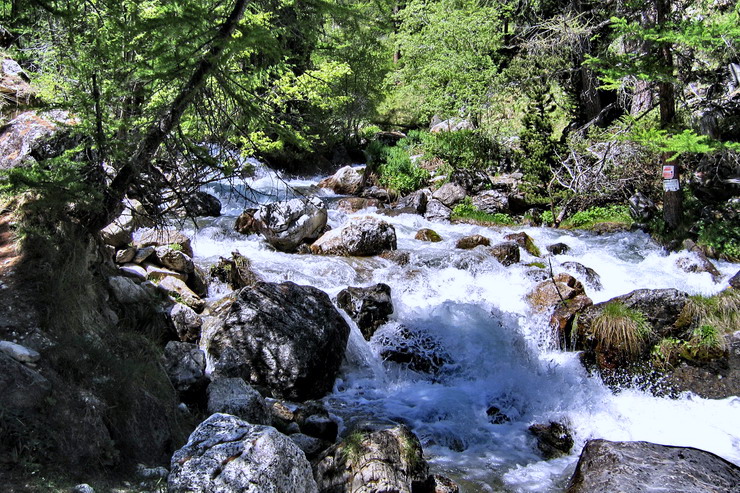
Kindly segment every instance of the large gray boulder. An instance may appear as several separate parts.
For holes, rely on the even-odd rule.
[[[395,228],[390,224],[377,218],[368,216],[359,218],[352,218],[343,227],[327,232],[310,247],[314,254],[332,255],[365,256],[377,255],[386,250],[395,250],[397,246]]]
[[[427,205],[430,195],[431,197],[431,191],[427,189],[422,190],[418,190],[398,200],[395,208],[397,209],[413,211],[418,214],[425,214]]]
[[[264,398],[255,390],[244,382],[243,378],[217,378],[207,387],[208,401],[207,408],[209,413],[222,413],[234,415],[251,424],[271,425],[271,416]]]
[[[349,166],[344,166],[337,171],[334,175],[321,181],[318,185],[319,187],[331,189],[334,193],[348,195],[355,195],[360,191],[363,175],[353,167]]]
[[[448,182],[442,186],[432,194],[432,198],[437,200],[448,207],[452,207],[466,197],[466,192],[465,188],[458,184],[453,182]]]
[[[489,214],[502,213],[508,212],[509,206],[508,196],[503,192],[496,190],[486,190],[472,197],[472,204],[478,209]]]
[[[318,489],[312,474],[311,467],[304,454],[295,443],[272,427],[250,424],[234,416],[223,414],[214,414],[199,425],[191,435],[187,444],[173,455],[171,462],[171,470],[168,480],[168,492],[173,493],[197,492],[226,493],[238,492],[243,493],[317,493]]]
[[[428,201],[424,215],[425,218],[431,221],[449,221],[451,217],[452,213],[452,209],[451,209],[440,201],[436,199],[432,199]]]
[[[435,482],[429,475],[428,463],[424,460],[419,439],[402,424],[392,428],[370,431],[356,430],[346,439],[325,452],[315,468],[315,476],[321,491],[337,493],[366,493],[383,492],[410,493],[420,491],[429,491],[429,485]]]
[[[322,397],[331,390],[345,351],[350,329],[325,292],[313,287],[297,285],[291,282],[279,284],[259,282],[253,286],[241,289],[224,301],[213,317],[204,322],[203,337],[208,353],[214,362],[217,373],[227,377],[240,377],[264,393],[281,398],[300,400]]]
[[[682,493],[722,493],[737,492],[740,484],[740,468],[733,464],[711,453],[694,448],[667,446],[646,442],[613,442],[600,439],[588,441],[582,452],[575,472],[570,481],[567,493],[661,492]]]
[[[370,339],[379,326],[386,322],[394,310],[391,295],[391,287],[385,284],[380,283],[373,286],[365,287],[349,287],[341,291],[337,296],[337,304],[342,309],[355,321],[366,340]]]
[[[261,206],[254,215],[255,224],[259,225],[260,231],[271,245],[278,250],[292,253],[302,243],[317,239],[327,225],[327,211],[320,199],[313,197],[308,199],[301,199],[297,198],[287,201],[273,203]]]
[[[55,111],[43,112],[29,111],[22,113],[0,129],[0,170],[8,169],[16,167],[28,167],[37,161],[59,155],[66,147],[63,136],[67,133],[65,127],[76,124],[77,120],[64,111],[54,110]]]

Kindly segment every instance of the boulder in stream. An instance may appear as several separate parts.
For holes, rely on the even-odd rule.
[[[574,474],[567,489],[567,493],[660,492],[669,491],[673,493],[726,493],[737,491],[740,484],[740,467],[733,464],[709,452],[687,447],[666,446],[642,441],[628,442],[615,442],[599,439],[588,441],[581,454]]]
[[[334,193],[344,195],[356,195],[359,191],[362,183],[363,175],[356,169],[350,166],[344,166],[335,172],[335,174],[330,177],[324,179],[319,182],[318,186],[322,188],[330,188]]]
[[[537,440],[537,445],[544,458],[548,460],[564,455],[568,454],[573,446],[574,441],[570,432],[566,426],[560,423],[554,422],[547,424],[535,424],[530,426],[528,430]]]
[[[269,244],[278,250],[292,253],[302,243],[314,240],[320,236],[327,223],[327,211],[322,201],[316,197],[306,199],[295,198],[288,201],[278,202],[262,205],[254,215],[254,219],[260,228],[260,232],[264,235]]]
[[[273,428],[268,426],[250,424],[234,416],[223,414],[213,414],[196,428],[185,445],[172,456],[170,473],[168,479],[168,492],[173,493],[183,493],[196,491],[258,493],[272,492],[317,493],[318,489],[312,474],[311,467],[304,454],[293,441]]]
[[[391,224],[372,216],[352,218],[342,227],[327,232],[310,247],[314,254],[332,255],[363,256],[371,256],[379,254],[385,250],[396,250],[397,244],[395,229]]]
[[[388,321],[388,317],[394,312],[391,296],[391,287],[385,284],[380,283],[369,287],[349,287],[341,291],[337,296],[337,305],[342,309],[355,321],[366,340],[370,339],[380,325]]]
[[[431,229],[427,228],[422,228],[416,233],[415,238],[416,240],[430,242],[439,242],[443,240],[438,233]]]
[[[523,232],[517,233],[512,233],[505,236],[504,239],[508,241],[513,241],[530,254],[535,257],[540,257],[541,253],[539,249],[534,242],[534,241],[527,233]]]
[[[482,235],[471,235],[459,239],[456,244],[456,248],[461,249],[472,249],[478,246],[490,246],[490,240]]]
[[[218,198],[204,191],[197,191],[192,194],[184,198],[182,204],[185,214],[194,217],[219,217],[221,214],[221,204]]]
[[[240,377],[267,395],[288,399],[303,400],[322,397],[331,390],[344,354],[350,329],[325,292],[313,287],[297,285],[291,282],[279,284],[259,282],[253,286],[239,290],[223,301],[212,317],[204,323],[203,336],[207,350],[221,376]]]

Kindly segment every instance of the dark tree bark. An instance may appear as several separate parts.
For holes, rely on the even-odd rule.
[[[658,91],[661,128],[669,128],[675,121],[675,99],[673,83],[669,80],[661,80],[658,85]],[[673,191],[664,191],[663,208],[663,214],[664,220],[668,226],[675,229],[681,225],[683,214],[682,193],[680,189]],[[661,65],[669,76],[673,71],[673,60],[672,47],[670,43],[660,43],[659,48],[659,58]],[[656,21],[658,26],[664,26],[667,22],[671,7],[671,0],[656,0]],[[678,163],[670,158],[670,154],[664,154],[662,161],[664,165],[674,166],[674,179],[680,182],[679,169]]]
[[[132,156],[123,163],[110,185],[106,190],[101,209],[87,220],[85,226],[91,231],[98,231],[111,222],[119,211],[120,204],[134,182],[140,178],[142,172],[152,160],[160,146],[171,132],[209,77],[219,65],[233,33],[244,14],[248,0],[236,0],[230,14],[215,36],[209,49],[197,64],[189,79],[169,106],[149,128],[142,138]]]

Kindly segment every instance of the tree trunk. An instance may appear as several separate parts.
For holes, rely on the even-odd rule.
[[[208,78],[219,64],[229,42],[240,20],[243,16],[248,0],[236,0],[233,9],[215,37],[208,51],[198,62],[193,73],[170,105],[148,129],[131,157],[125,161],[105,192],[101,210],[86,221],[86,227],[91,231],[99,231],[113,220],[118,212],[120,204],[132,185],[141,175],[143,169],[151,162],[160,146],[178,123],[180,119]]]

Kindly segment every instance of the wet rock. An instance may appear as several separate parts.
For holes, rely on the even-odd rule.
[[[0,395],[2,395],[2,406],[9,411],[26,411],[39,408],[51,392],[51,384],[46,378],[36,371],[29,368],[4,352],[0,350]]]
[[[252,270],[250,260],[236,251],[232,253],[231,258],[227,259],[220,257],[218,262],[210,268],[210,274],[211,276],[229,285],[232,290],[240,289],[244,287],[251,286],[262,279]]]
[[[308,199],[302,199],[296,198],[288,201],[271,203],[261,206],[253,217],[260,225],[260,231],[271,245],[279,251],[292,252],[302,243],[312,241],[318,238],[326,226],[327,222],[327,211],[320,199],[313,197]]]
[[[77,124],[77,120],[71,116],[69,112],[55,110],[46,112],[29,111],[22,113],[5,125],[0,128],[0,170],[4,170],[19,167],[30,167],[37,161],[57,156],[74,144],[71,139],[67,137],[69,133],[64,127]]]
[[[422,373],[438,373],[444,365],[451,363],[452,359],[437,339],[420,329],[414,329],[403,326],[399,326],[393,330],[377,334],[375,343],[380,349],[380,355],[384,360],[405,365],[411,370]]]
[[[426,211],[424,214],[425,218],[431,221],[449,221],[452,214],[452,210],[440,201],[435,199],[431,199],[427,204]]]
[[[321,491],[352,493],[390,492],[409,493],[428,490],[429,472],[428,465],[424,459],[418,438],[404,426],[400,425],[392,428],[375,431],[355,431],[342,441],[325,452],[315,467],[315,476]]]
[[[632,492],[656,492],[669,490],[673,493],[703,493],[710,492],[723,493],[735,491],[740,483],[740,468],[733,464],[711,453],[694,448],[668,446],[645,442],[615,442],[600,439],[588,441],[581,454],[575,472],[570,481],[567,493],[612,493],[617,491]]]
[[[238,233],[247,235],[259,233],[261,226],[259,221],[255,220],[254,215],[257,211],[257,209],[247,209],[236,218],[234,228]]]
[[[443,239],[434,230],[427,228],[422,228],[416,233],[415,238],[416,240],[430,242],[439,242]]]
[[[41,357],[38,352],[25,346],[8,341],[0,341],[0,352],[2,352],[19,362],[24,363],[35,363],[39,361]]]
[[[505,414],[496,406],[492,406],[487,409],[486,413],[489,418],[489,421],[493,424],[502,424],[510,421],[510,418]]]
[[[342,309],[356,322],[366,340],[370,339],[379,326],[386,322],[393,311],[393,305],[391,297],[391,288],[385,284],[380,283],[367,288],[357,287],[349,287],[341,291],[337,296],[337,305]]]
[[[245,383],[242,378],[217,378],[208,385],[207,393],[208,397],[207,409],[209,413],[223,413],[236,416],[251,424],[271,425],[271,416],[264,398],[254,389]]]
[[[205,374],[206,363],[205,358],[205,354],[194,344],[184,342],[170,341],[165,347],[163,356],[164,360],[164,368],[173,386],[181,395],[190,396],[195,396],[204,391],[208,383],[208,379]]]
[[[199,313],[205,308],[205,302],[199,297],[188,287],[184,281],[171,276],[167,276],[158,281],[158,287],[178,302],[181,302]]]
[[[273,492],[318,493],[318,489],[309,464],[304,454],[292,440],[271,427],[259,425],[252,425],[234,416],[215,413],[199,425],[191,435],[187,444],[173,455],[167,490],[172,493],[181,493],[198,491],[258,493]]]
[[[588,286],[595,290],[599,290],[603,289],[599,274],[596,271],[577,262],[571,261],[561,263],[561,267],[576,274],[580,278],[584,279],[587,286]]]
[[[442,186],[432,194],[432,198],[440,202],[447,207],[452,207],[464,199],[467,194],[465,188],[458,184],[453,182],[448,182]]]
[[[563,243],[558,243],[547,246],[547,251],[553,255],[561,255],[566,253],[570,251],[570,247]]]
[[[427,196],[432,194],[429,190],[418,190],[400,199],[395,207],[397,209],[406,210],[422,215],[426,212],[427,205],[429,197]]]
[[[383,205],[378,199],[357,197],[351,197],[340,199],[337,205],[337,209],[347,213],[353,213],[370,207],[374,207],[379,209],[383,207]]]
[[[729,284],[732,288],[736,289],[740,289],[740,271],[739,271],[729,280]]]
[[[319,182],[318,186],[322,188],[330,188],[335,194],[350,195],[354,195],[359,192],[362,182],[363,175],[356,169],[350,166],[346,166],[339,169],[333,176],[324,179]]]
[[[484,236],[478,235],[470,235],[462,238],[458,240],[456,244],[456,248],[461,249],[472,249],[478,246],[490,246],[490,240]]]
[[[573,446],[574,442],[570,432],[565,426],[560,423],[550,421],[549,425],[541,424],[535,424],[529,427],[528,431],[536,437],[538,448],[546,460],[549,460],[564,455],[568,454]]]
[[[472,204],[478,209],[488,214],[505,213],[509,211],[509,203],[508,196],[503,192],[496,190],[487,190],[475,195],[472,199]]]
[[[393,262],[399,265],[404,266],[408,264],[410,260],[410,254],[408,251],[392,250],[386,250],[378,256],[382,258]]]
[[[300,400],[322,397],[331,390],[344,354],[349,334],[349,327],[323,291],[309,286],[299,286],[291,282],[279,284],[259,282],[252,287],[242,289],[226,300],[204,325],[203,336],[208,353],[223,376],[244,378],[248,383],[276,397]]]
[[[647,223],[654,217],[657,211],[657,208],[654,203],[650,198],[639,192],[638,192],[628,199],[630,216],[636,221],[640,223]]]
[[[571,299],[558,303],[550,319],[550,325],[555,332],[558,342],[560,348],[565,350],[574,348],[571,342],[572,328],[576,314],[580,313],[586,307],[593,305],[593,301],[589,297],[584,294],[579,294]]]
[[[490,248],[489,251],[502,265],[507,266],[520,262],[520,252],[518,244],[514,242],[503,242],[495,245]]]
[[[219,217],[221,214],[221,204],[218,198],[206,192],[201,191],[197,191],[183,200],[183,205],[186,215],[196,217]]]
[[[504,237],[505,240],[512,241],[516,243],[531,255],[535,257],[540,257],[541,255],[539,249],[535,244],[532,238],[527,234],[523,232],[513,233],[509,234]]]
[[[160,264],[175,271],[185,273],[191,273],[194,269],[192,258],[179,249],[172,246],[160,246],[155,249],[155,255]]]
[[[567,300],[571,300],[579,295],[585,294],[582,284],[575,278],[565,273],[560,273],[550,279],[545,280],[541,282],[527,295],[527,299],[535,310],[540,311],[545,311],[562,302]]]
[[[190,307],[181,303],[175,303],[171,308],[169,313],[178,335],[181,341],[196,341],[200,336],[203,319]]]
[[[693,257],[681,257],[676,260],[676,265],[685,272],[690,273],[702,273],[706,272],[710,274],[714,282],[718,283],[722,281],[722,274],[706,256],[702,250],[689,240],[683,244],[689,251],[693,253]]]
[[[134,242],[138,249],[143,249],[150,246],[158,247],[161,246],[177,246],[174,247],[192,259],[193,253],[191,239],[184,234],[174,229],[159,230],[155,229],[147,229],[141,233],[138,239]]]
[[[377,218],[368,216],[359,218],[351,218],[348,223],[341,227],[326,233],[311,246],[312,252],[316,254],[331,255],[364,256],[376,255],[385,250],[395,250],[397,246],[395,228],[390,224]]]

